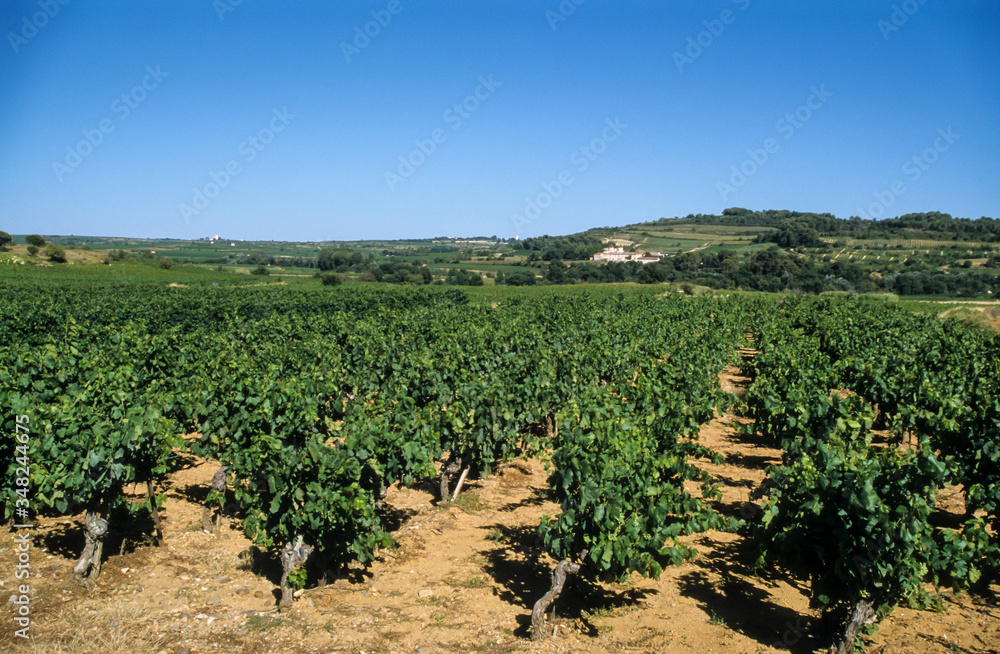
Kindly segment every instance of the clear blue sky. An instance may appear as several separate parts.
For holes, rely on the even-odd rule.
[[[963,217],[1000,216],[1000,2],[931,0],[792,2],[718,0],[710,2],[492,1],[267,2],[262,0],[180,0],[165,2],[4,1],[0,13],[0,229],[14,233],[306,240],[560,233],[740,206],[755,209],[789,209],[884,217],[934,209]]]

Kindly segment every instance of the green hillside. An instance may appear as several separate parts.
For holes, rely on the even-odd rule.
[[[841,219],[827,213],[729,208],[718,215],[698,214],[615,227],[599,227],[575,234],[533,237],[520,240],[489,237],[317,242],[245,241],[214,237],[194,240],[69,236],[43,236],[46,244],[63,247],[65,263],[46,255],[46,248],[32,253],[23,236],[15,235],[0,257],[0,271],[20,271],[57,266],[45,275],[58,275],[60,266],[75,267],[76,274],[156,276],[178,283],[220,275],[237,283],[263,282],[243,275],[266,275],[271,283],[313,284],[351,282],[374,283],[511,286],[593,283],[671,284],[676,288],[739,289],[772,292],[818,293],[822,292],[883,293],[923,297],[961,297],[992,301],[1000,291],[1000,221],[990,218],[964,219],[937,212],[911,214],[883,220]],[[662,256],[657,263],[591,261],[594,254],[611,245]]]

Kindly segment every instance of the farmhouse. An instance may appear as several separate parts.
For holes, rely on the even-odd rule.
[[[602,251],[592,256],[594,261],[620,262],[636,261],[644,264],[658,262],[663,254],[644,251],[625,251],[621,246],[612,246],[606,248]]]

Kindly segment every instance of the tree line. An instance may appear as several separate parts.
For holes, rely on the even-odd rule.
[[[885,275],[875,274],[858,264],[840,261],[826,261],[800,256],[773,246],[740,256],[737,251],[725,249],[714,252],[689,252],[646,265],[636,262],[612,263],[576,262],[568,264],[553,260],[543,271],[543,281],[554,284],[630,282],[648,284],[671,282],[689,282],[717,289],[742,289],[769,292],[792,291],[810,293],[829,291],[851,291],[861,293],[886,291],[904,295],[947,294],[967,296],[989,292],[1000,293],[1000,274],[985,271],[973,273],[964,268],[940,272],[918,261],[901,264],[898,271]],[[987,262],[1000,263],[996,256]],[[511,284],[511,276],[507,276],[506,283]]]

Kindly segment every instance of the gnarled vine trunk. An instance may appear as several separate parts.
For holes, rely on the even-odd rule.
[[[288,542],[283,549],[281,555],[281,559],[283,572],[280,584],[281,592],[281,599],[278,607],[285,608],[291,607],[293,602],[293,592],[288,585],[288,578],[291,572],[302,567],[306,562],[309,556],[313,550],[312,546],[303,544],[303,537],[299,535],[294,545]]]
[[[839,646],[836,647],[836,654],[849,654],[854,651],[855,640],[858,632],[863,625],[869,623],[875,616],[875,612],[872,601],[859,599],[855,604]]]
[[[550,438],[554,438],[558,432],[556,422],[553,414],[549,414],[545,416],[544,422],[546,433],[546,437]]]
[[[96,579],[100,574],[103,545],[108,529],[108,521],[102,518],[100,513],[88,510],[84,519],[85,535],[85,547],[73,571],[74,578],[79,579],[87,578],[91,580]]]
[[[206,505],[203,511],[202,522],[203,530],[210,533],[218,534],[221,528],[222,510],[225,504],[226,482],[226,472],[229,466],[222,466],[214,475],[211,482],[211,490],[218,494],[218,506],[214,507]]]
[[[157,536],[157,547],[163,547],[165,542],[162,530],[162,527],[155,494],[153,484],[151,480],[146,480],[147,492],[151,507],[151,513]]]
[[[445,503],[449,501],[449,482],[450,476],[460,471],[462,467],[462,457],[453,457],[442,466],[440,476],[439,501]]]
[[[547,637],[554,636],[554,631],[550,635],[545,627],[545,614],[548,609],[558,598],[562,592],[569,575],[579,573],[582,566],[567,559],[557,564],[551,574],[552,582],[550,590],[534,604],[531,619],[533,641],[541,640]],[[582,552],[580,559],[586,558],[587,552]]]

